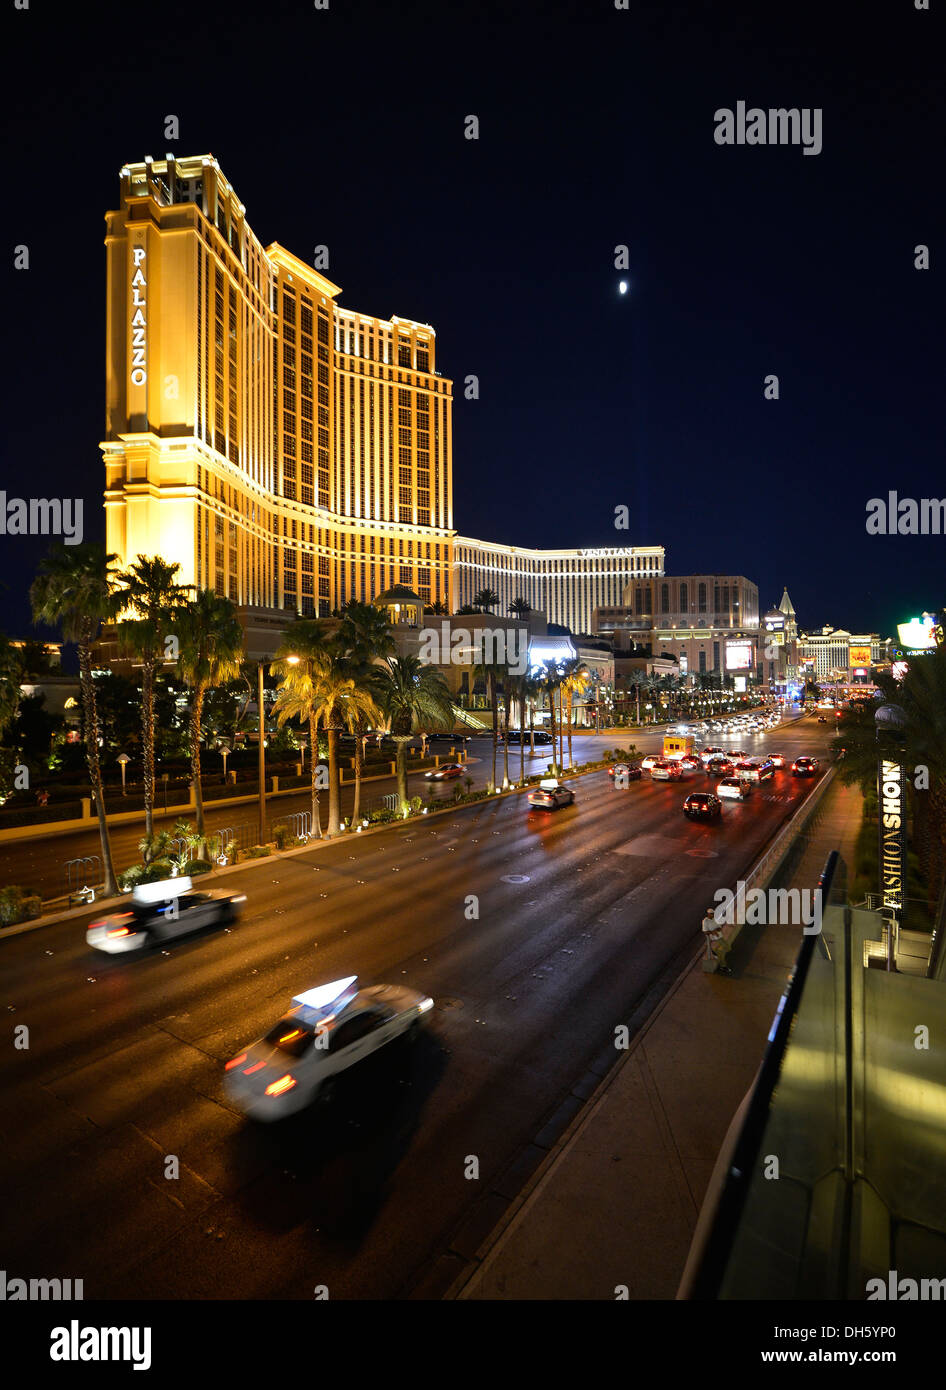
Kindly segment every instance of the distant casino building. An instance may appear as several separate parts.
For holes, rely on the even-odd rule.
[[[549,621],[569,628],[573,632],[591,634],[594,609],[619,603],[627,585],[636,580],[649,581],[664,574],[664,548],[660,546],[642,547],[609,547],[550,550],[532,550],[458,537],[454,538],[454,602],[457,607],[472,604],[477,593],[488,588],[498,595],[497,613],[506,614],[516,599],[524,599],[532,609],[543,612]]]
[[[179,562],[181,582],[211,589],[237,604],[250,656],[269,654],[292,616],[329,614],[352,598],[367,601],[396,586],[407,587],[424,601],[457,609],[486,587],[498,592],[503,614],[518,597],[552,621],[587,633],[594,608],[618,603],[627,585],[663,575],[663,547],[533,551],[455,537],[452,499],[452,383],[436,371],[436,335],[432,326],[399,316],[380,318],[341,307],[339,286],[275,242],[263,247],[246,220],[246,209],[212,155],[128,163],[121,171],[119,208],[106,213],[107,297],[105,468],[106,544],[124,566],[141,553]]]
[[[759,641],[759,602],[757,585],[742,575],[705,575],[667,576],[661,574],[652,578],[640,578],[627,585],[620,605],[595,609],[592,632],[612,638],[616,648],[630,649],[635,643],[651,647],[654,655],[672,657],[686,674],[751,675],[762,678]]]
[[[835,678],[865,681],[872,669],[888,666],[892,660],[893,639],[883,639],[877,634],[857,634],[827,625],[817,632],[799,634],[797,645],[800,675],[827,681]]]

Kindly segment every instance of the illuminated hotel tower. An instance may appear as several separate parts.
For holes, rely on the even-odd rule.
[[[295,614],[327,614],[351,598],[368,600],[394,584],[406,585],[425,600],[451,602],[452,470],[452,384],[435,371],[435,335],[431,326],[396,317],[385,320],[343,309],[336,302],[341,288],[276,243],[264,248],[245,221],[245,209],[213,157],[168,157],[122,168],[120,208],[107,214],[107,412],[105,441],[107,545],[127,565],[140,553],[180,563],[180,581],[211,588],[238,604],[252,649],[273,650],[273,633]]]

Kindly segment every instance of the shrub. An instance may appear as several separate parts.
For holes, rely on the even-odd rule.
[[[206,860],[197,858],[185,862],[181,871],[183,874],[191,877],[210,872],[212,869],[212,864]]]
[[[368,812],[368,819],[370,824],[381,824],[388,823],[400,818],[397,812],[388,808],[378,808]]]
[[[275,827],[273,834],[276,848],[281,851],[288,849],[290,846],[295,844],[296,838],[290,827],[284,824],[280,824]]]
[[[419,795],[415,795],[410,800],[410,805],[411,811],[415,814],[419,813],[423,804],[422,799]]]
[[[249,859],[256,859],[271,856],[271,847],[268,845],[258,845],[242,851],[242,857]]]
[[[38,894],[24,894],[21,906],[22,920],[32,920],[41,916],[42,912],[42,899]]]
[[[134,865],[119,875],[119,885],[125,892],[141,884],[159,881],[172,877],[172,865],[170,860],[165,859],[153,860],[149,865]]]
[[[22,920],[22,913],[23,899],[22,890],[17,886],[11,886],[0,889],[0,927],[10,926]]]

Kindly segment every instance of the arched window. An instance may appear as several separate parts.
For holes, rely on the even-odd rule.
[[[698,584],[698,611],[705,614],[707,610],[707,587],[705,583]]]
[[[688,611],[688,586],[685,582],[680,584],[679,593],[679,604],[680,612],[686,614]]]
[[[663,583],[661,586],[661,610],[662,614],[668,614],[670,610],[669,584]]]

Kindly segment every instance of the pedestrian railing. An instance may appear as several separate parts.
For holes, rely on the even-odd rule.
[[[270,837],[272,839],[277,826],[283,825],[288,827],[297,841],[306,842],[310,839],[312,830],[312,822],[311,811],[300,811],[283,815],[270,823]]]
[[[101,887],[102,863],[100,856],[93,855],[74,858],[65,862],[65,873],[67,884],[67,892],[70,899],[81,898],[88,902],[94,902],[97,890]]]

